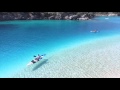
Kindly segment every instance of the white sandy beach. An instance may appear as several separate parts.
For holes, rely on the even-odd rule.
[[[22,72],[20,72],[13,77],[22,78],[114,78],[120,78],[120,36],[114,36],[106,38],[90,41],[85,43],[81,45],[75,46],[74,48],[66,49],[57,53],[54,54],[54,55],[46,57],[46,59],[42,60],[42,61],[24,69]]]

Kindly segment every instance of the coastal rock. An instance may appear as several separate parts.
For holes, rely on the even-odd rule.
[[[113,13],[109,13],[108,16],[117,16],[117,14]]]
[[[78,17],[79,19],[79,16],[77,15],[73,15],[68,18],[71,20],[77,20]]]
[[[54,16],[50,16],[49,19],[50,21],[52,19],[53,20],[56,18]]]
[[[65,16],[65,20],[69,20],[69,16]]]
[[[118,13],[117,16],[120,16],[120,13]]]
[[[1,21],[6,20],[45,20],[43,19],[50,20],[88,20],[95,17],[96,16],[120,16],[120,12],[0,12],[0,19]]]
[[[78,20],[88,20],[88,17],[84,17],[86,18],[78,18]]]

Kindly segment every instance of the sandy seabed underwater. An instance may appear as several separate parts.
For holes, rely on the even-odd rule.
[[[0,22],[0,77],[21,78],[77,78],[79,77],[84,78],[88,77],[92,78],[97,77],[101,78],[102,77],[120,77],[120,69],[119,71],[120,65],[120,60],[119,62],[120,54],[120,42],[119,44],[120,38],[120,18],[118,17],[107,17],[109,19],[105,19],[106,17],[97,17],[93,19],[86,21],[72,21],[52,20],[48,21],[44,20],[42,21],[38,20],[24,21],[16,21]],[[46,54],[46,55],[42,60],[35,64],[30,66],[25,66],[33,59],[33,55],[37,55],[38,53],[41,54]],[[96,30],[94,29],[101,31],[98,33],[90,33],[90,30]]]
[[[116,77],[114,78],[120,77],[120,40],[120,36],[118,35],[110,37],[109,37],[87,42],[83,44],[67,49],[62,50],[59,52],[40,61],[40,62],[33,65],[24,69],[23,71],[18,73],[19,74],[14,75],[15,78],[111,78]]]

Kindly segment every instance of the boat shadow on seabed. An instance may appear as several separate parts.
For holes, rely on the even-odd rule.
[[[39,61],[41,62],[37,64],[32,70],[33,71],[34,71],[43,65],[47,63],[48,59],[44,59],[43,61]]]

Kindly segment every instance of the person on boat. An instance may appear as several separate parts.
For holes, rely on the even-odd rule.
[[[31,61],[31,62],[27,64],[28,66],[33,64],[37,62],[43,58],[46,54],[40,55],[38,53],[38,57],[34,56],[36,55],[32,56],[36,58],[35,59]]]
[[[39,55],[39,53],[37,57],[35,56],[34,56],[36,61],[38,61],[44,57],[42,56],[45,56],[45,54],[43,55]]]
[[[43,58],[38,54],[37,58],[35,55],[34,58],[35,56],[35,61],[38,61]]]
[[[45,57],[46,54],[41,55],[40,57],[39,53],[37,59],[42,59],[44,55]]]
[[[37,58],[34,54],[35,59],[30,62],[35,63],[37,62],[41,59],[43,58],[38,54],[38,56]]]
[[[35,59],[33,60],[36,62],[42,59],[44,55],[45,56],[45,54],[43,55],[40,55],[38,54],[37,58],[34,54]]]
[[[30,61],[33,63],[36,63],[36,61],[34,60]]]

